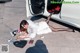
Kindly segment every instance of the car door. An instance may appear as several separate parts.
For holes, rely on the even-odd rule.
[[[45,5],[45,0],[26,0],[26,7],[27,13],[27,17],[30,16],[39,15],[44,13]]]

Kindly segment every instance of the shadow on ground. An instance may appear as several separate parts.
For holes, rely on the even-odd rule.
[[[36,41],[35,46],[28,48],[25,53],[48,53],[48,51],[45,44],[44,44],[42,40],[37,40],[37,43]]]
[[[31,19],[29,20],[35,21],[40,19],[44,16],[40,15],[35,16],[31,17]]]
[[[13,0],[0,0],[0,4],[1,3],[11,2]]]

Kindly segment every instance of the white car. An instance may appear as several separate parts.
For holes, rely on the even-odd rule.
[[[46,16],[50,15],[50,13],[52,13],[51,10],[52,9],[52,11],[56,11],[53,9],[52,8],[54,8],[54,6],[57,6],[55,4],[53,4],[54,3],[54,1],[56,1],[57,2],[63,1],[62,3],[56,3],[59,4],[58,6],[60,7],[60,9],[59,8],[55,8],[60,11],[59,12],[53,13],[52,17],[51,17],[53,20],[55,20],[61,23],[62,23],[68,27],[72,28],[72,29],[78,30],[80,32],[80,0],[64,0],[64,1],[63,0],[55,0],[53,1],[53,0],[26,0],[26,10],[27,10],[27,17],[31,16],[40,15],[40,14]],[[50,7],[48,7],[51,4],[52,4]],[[52,3],[51,3],[52,2]],[[60,6],[59,5],[60,5]],[[49,9],[48,9],[49,8]]]

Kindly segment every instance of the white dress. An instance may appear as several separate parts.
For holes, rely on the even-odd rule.
[[[28,24],[29,22],[28,33],[30,34],[27,34],[31,37],[29,38],[25,38],[25,40],[29,40],[35,38],[37,34],[38,35],[45,34],[52,32],[52,31],[49,27],[47,23],[44,21],[38,22],[40,23],[35,23],[30,20],[27,20]]]
[[[27,30],[28,30],[28,36],[29,34],[30,38],[26,38],[23,40],[29,40],[35,38],[37,34],[37,31],[38,25],[37,25],[33,22],[31,20],[27,20],[27,21],[29,24],[29,26]]]

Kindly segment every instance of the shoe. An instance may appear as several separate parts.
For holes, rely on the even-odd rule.
[[[9,39],[8,42],[10,44],[12,44],[14,41],[11,39]]]
[[[8,41],[9,43],[12,42],[12,39],[9,39]]]
[[[12,36],[13,38],[14,35],[11,31],[10,33]]]
[[[15,31],[9,33],[13,36],[15,36],[17,34],[18,30],[13,30]]]

